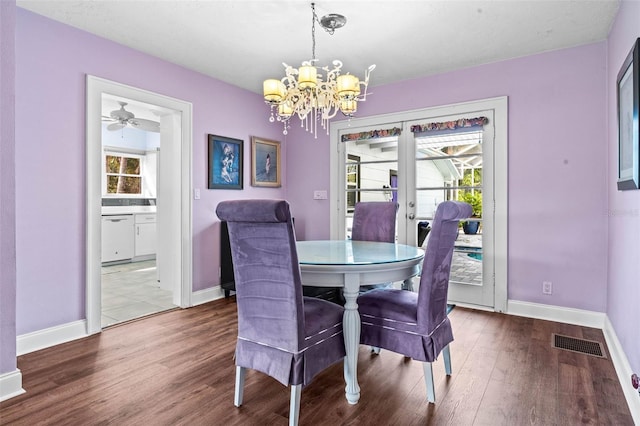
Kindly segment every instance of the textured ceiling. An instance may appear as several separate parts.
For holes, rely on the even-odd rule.
[[[524,0],[490,1],[407,1],[392,1],[320,1],[316,3],[317,14],[338,13],[347,16],[347,25],[331,35],[316,27],[316,52],[320,65],[330,65],[335,58],[344,62],[343,70],[362,77],[366,68],[373,63],[377,65],[369,85],[374,86],[537,53],[605,40],[619,6],[618,0],[576,0],[528,1]],[[151,0],[68,1],[48,0],[17,0],[18,6],[257,93],[261,93],[263,79],[283,76],[282,61],[294,66],[311,58],[311,2],[291,0],[287,1]]]

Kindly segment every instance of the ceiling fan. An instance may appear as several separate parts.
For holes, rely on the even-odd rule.
[[[160,133],[160,123],[158,122],[146,119],[136,118],[134,114],[124,109],[127,104],[126,102],[119,101],[120,109],[112,111],[109,117],[103,116],[103,121],[111,121],[112,123],[107,126],[107,130],[112,131],[120,130],[127,126],[131,126],[131,127],[146,131]]]

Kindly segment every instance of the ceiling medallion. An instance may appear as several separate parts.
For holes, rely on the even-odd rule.
[[[273,79],[268,79],[263,82],[264,100],[271,108],[270,122],[281,121],[284,127],[283,134],[288,134],[290,117],[297,115],[301,121],[301,126],[317,137],[318,120],[328,134],[328,123],[339,111],[349,118],[357,111],[357,103],[366,100],[367,90],[370,73],[375,69],[375,65],[371,65],[365,72],[363,82],[358,77],[348,73],[341,74],[342,62],[334,59],[332,70],[328,66],[320,67],[316,65],[317,60],[315,50],[315,22],[319,23],[321,27],[330,34],[347,23],[344,15],[330,14],[318,19],[315,10],[315,3],[311,3],[312,15],[312,60],[304,61],[298,69],[283,63],[285,70],[285,75],[281,80]]]

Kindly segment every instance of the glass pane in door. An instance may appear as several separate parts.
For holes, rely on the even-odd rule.
[[[346,218],[346,236],[350,239],[354,207],[357,202],[366,201],[397,201],[397,172],[398,168],[397,137],[388,137],[363,140],[353,140],[345,143],[347,158],[345,166],[346,176],[345,182]]]
[[[459,284],[465,286],[482,286],[483,275],[482,248],[482,131],[469,131],[462,133],[452,133],[433,136],[417,136],[415,140],[416,148],[416,218],[418,245],[425,247],[430,229],[430,224],[433,220],[437,206],[443,201],[452,200],[465,201],[472,205],[474,216],[471,220],[461,223],[456,241],[452,263],[450,280],[451,284]]]

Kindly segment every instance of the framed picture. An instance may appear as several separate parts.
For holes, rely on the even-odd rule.
[[[208,189],[243,189],[243,140],[208,134]]]
[[[255,136],[251,138],[252,152],[251,185],[258,187],[281,187],[281,163],[280,142],[261,138]]]
[[[618,123],[618,140],[619,148],[617,189],[621,190],[640,189],[640,170],[639,166],[640,148],[640,125],[638,120],[639,104],[639,77],[640,69],[639,54],[640,38],[638,38],[622,66],[617,77]]]

